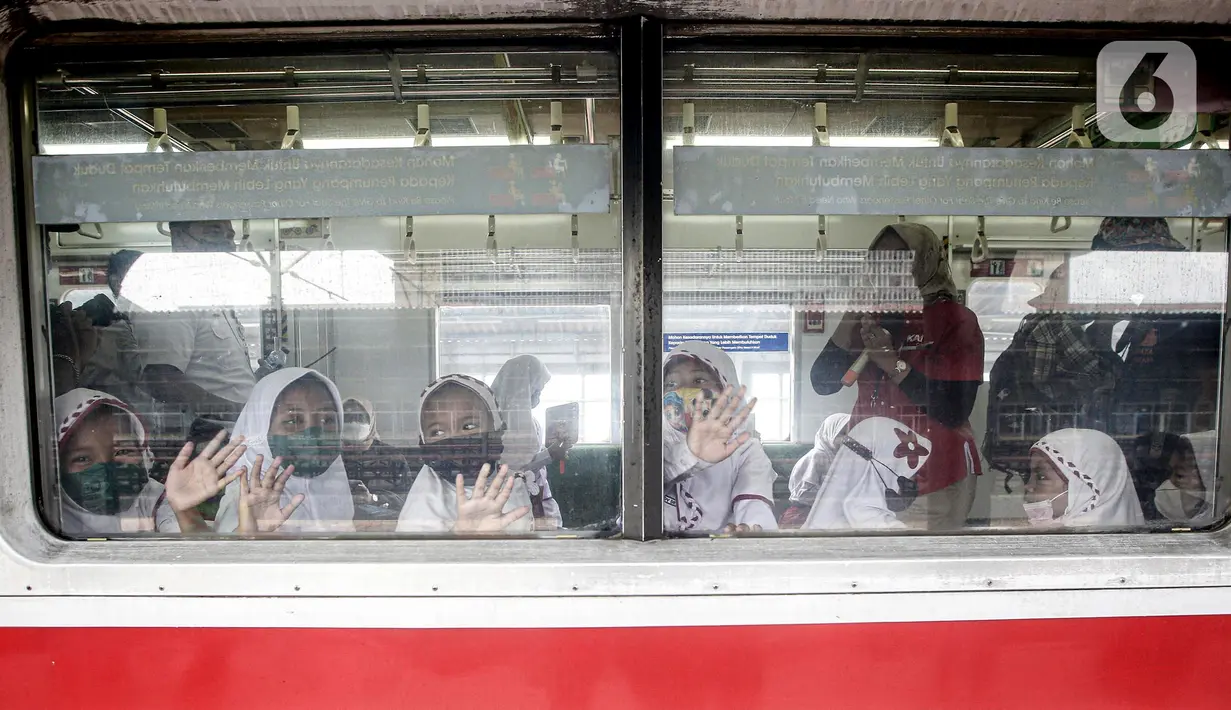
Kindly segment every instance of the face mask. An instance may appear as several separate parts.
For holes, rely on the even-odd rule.
[[[367,440],[371,432],[372,428],[370,424],[358,422],[344,423],[342,430],[342,439],[349,443],[361,443]]]
[[[452,483],[460,473],[463,477],[465,485],[469,486],[474,484],[483,465],[487,464],[492,466],[492,474],[496,473],[496,464],[503,452],[502,432],[485,432],[483,433],[451,437],[422,445],[425,463],[448,482]]]
[[[275,457],[282,457],[284,466],[294,465],[293,477],[314,478],[324,473],[340,454],[340,442],[337,434],[326,433],[322,427],[311,427],[295,434],[285,435],[268,435],[268,441],[271,452]]]
[[[1030,525],[1038,527],[1051,525],[1055,522],[1053,504],[1053,502],[1068,491],[1063,491],[1052,498],[1047,500],[1031,503],[1023,503],[1024,510]]]
[[[693,401],[700,398],[703,402],[703,411],[708,412],[716,398],[714,392],[708,389],[692,388],[682,388],[664,393],[663,411],[668,423],[678,431],[686,433],[692,424]]]
[[[149,481],[148,474],[142,465],[112,461],[103,463],[96,463],[77,473],[65,473],[62,477],[63,490],[68,497],[90,513],[102,515],[117,515],[128,507]]]
[[[1203,493],[1198,493],[1178,488],[1169,480],[1164,482],[1155,490],[1154,499],[1156,509],[1169,520],[1179,522],[1185,522],[1200,515],[1204,510],[1206,501]],[[1190,515],[1189,510],[1193,511]]]

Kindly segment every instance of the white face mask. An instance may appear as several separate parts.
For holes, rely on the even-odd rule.
[[[1204,492],[1196,492],[1178,488],[1169,480],[1164,482],[1155,490],[1154,499],[1156,509],[1169,520],[1176,522],[1186,522],[1202,513],[1202,509],[1198,507],[1198,503],[1206,501]],[[1192,515],[1188,514],[1188,508],[1197,511]]]
[[[1038,527],[1051,525],[1056,522],[1054,514],[1053,502],[1068,491],[1063,491],[1050,499],[1031,503],[1023,503],[1023,508],[1030,525]]]
[[[351,423],[344,423],[342,429],[342,437],[344,441],[355,443],[366,441],[371,432],[371,425],[357,422]]]

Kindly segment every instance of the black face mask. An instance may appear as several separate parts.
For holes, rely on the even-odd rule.
[[[112,461],[96,463],[79,472],[65,472],[61,477],[63,491],[68,497],[90,513],[101,515],[116,515],[125,510],[142,491],[149,481],[148,473],[142,465]]]
[[[487,432],[478,434],[450,437],[422,445],[422,452],[426,464],[447,481],[452,483],[458,474],[463,475],[465,486],[473,486],[483,465],[491,465],[493,475],[503,451],[502,432]]]

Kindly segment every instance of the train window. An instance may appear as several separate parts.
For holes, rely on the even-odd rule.
[[[529,51],[416,53],[403,50],[246,58],[107,60],[50,64],[37,76],[33,215],[44,236],[45,295],[35,322],[46,322],[54,399],[43,441],[55,469],[44,472],[41,495],[45,519],[56,532],[71,538],[190,534],[328,535],[332,534],[590,536],[617,530],[621,464],[620,371],[622,238],[612,181],[621,158],[612,144],[619,129],[618,65],[612,52],[583,46]]]
[[[1227,215],[1231,210],[1231,155],[1220,147],[1228,132],[1226,117],[1148,115],[1135,101],[1148,87],[1130,76],[1121,103],[1108,106],[1096,90],[1098,45],[1077,43],[1066,56],[1040,56],[1037,46],[1007,44],[990,53],[963,53],[925,40],[875,49],[832,37],[824,51],[670,48],[665,58],[663,121],[664,179],[664,526],[669,534],[900,532],[1189,530],[1221,523],[1226,503],[1216,452],[1227,292]],[[750,366],[747,358],[782,347],[784,357]]]
[[[438,310],[439,372],[471,372],[490,384],[494,381],[504,363],[521,354],[532,342],[536,355],[551,374],[541,391],[541,406],[532,413],[539,427],[545,427],[547,409],[576,402],[579,406],[578,444],[609,444],[617,439],[612,408],[616,402],[613,396],[612,307],[607,304],[550,307],[530,306],[476,307],[447,307]]]

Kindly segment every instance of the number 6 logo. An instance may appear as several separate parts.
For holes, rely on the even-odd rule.
[[[1101,50],[1097,59],[1096,120],[1099,129],[1108,140],[1123,143],[1159,143],[1165,145],[1187,139],[1196,128],[1196,59],[1191,49],[1185,44],[1175,41],[1120,41],[1110,43]]]

